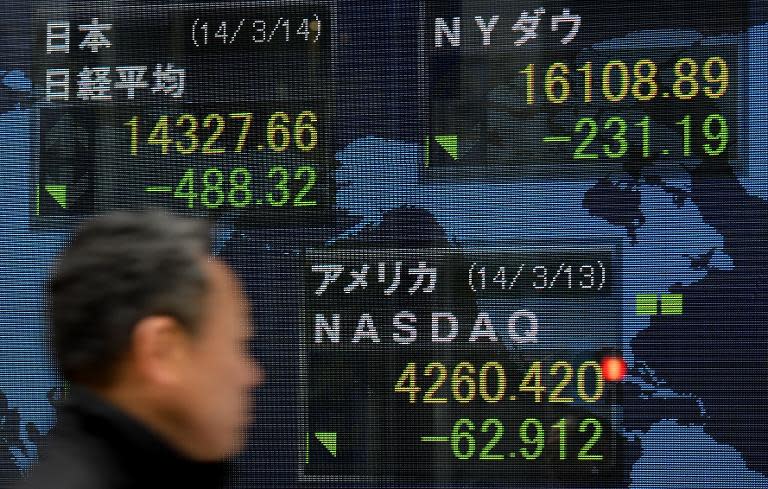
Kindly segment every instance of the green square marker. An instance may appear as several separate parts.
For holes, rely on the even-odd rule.
[[[656,315],[658,311],[658,300],[656,294],[638,294],[636,297],[636,315]]]
[[[683,294],[662,294],[661,301],[661,313],[664,315],[683,315]]]

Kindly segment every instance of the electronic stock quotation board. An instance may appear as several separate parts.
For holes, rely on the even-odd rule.
[[[256,353],[268,375],[267,385],[254,393],[257,407],[247,450],[233,462],[233,487],[632,487],[675,487],[720,467],[703,456],[710,444],[661,426],[702,427],[714,446],[729,446],[750,478],[742,487],[760,487],[766,420],[757,418],[752,439],[737,422],[727,436],[717,424],[725,415],[766,399],[765,375],[748,398],[733,397],[732,411],[696,380],[695,364],[712,369],[727,357],[702,333],[687,344],[704,356],[666,357],[684,349],[670,332],[690,327],[686,318],[708,302],[696,284],[728,285],[722,273],[761,262],[727,250],[736,238],[711,218],[711,206],[728,207],[712,188],[740,189],[761,178],[760,149],[750,143],[754,53],[761,2],[525,1],[299,1],[277,2],[121,2],[39,3],[33,14],[29,81],[30,180],[24,214],[38,236],[69,228],[86,217],[115,210],[154,207],[212,220],[216,250],[242,277],[253,301]],[[758,380],[766,368],[764,332],[741,349]],[[659,451],[666,443],[693,458],[674,459]],[[669,466],[667,474],[648,473],[649,460]],[[760,213],[764,202],[737,208]],[[745,250],[764,257],[753,240]]]

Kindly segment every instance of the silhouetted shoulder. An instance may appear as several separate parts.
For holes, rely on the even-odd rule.
[[[52,442],[45,457],[26,479],[18,485],[18,489],[107,489],[125,487],[121,484],[117,475],[119,471],[107,454],[111,453],[104,444],[95,439],[69,436],[64,435]]]
[[[225,474],[225,464],[218,462],[198,462],[185,458],[142,423],[91,393],[74,386],[68,400],[58,411],[58,422],[47,450],[41,457],[41,463],[17,489],[143,489],[176,487],[215,488],[221,487]]]

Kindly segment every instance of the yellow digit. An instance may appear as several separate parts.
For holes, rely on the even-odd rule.
[[[249,112],[248,113],[242,112],[244,113],[232,113],[228,115],[233,119],[240,119],[243,121],[236,145],[235,150],[236,153],[242,152],[246,142],[250,129],[252,122],[253,114]]]
[[[535,104],[535,94],[534,90],[535,76],[535,69],[534,64],[528,64],[526,68],[518,72],[526,76],[526,104],[531,105]]]
[[[601,365],[595,361],[586,361],[578,367],[577,376],[577,391],[579,396],[584,402],[593,403],[600,399],[603,393],[604,387],[604,383]],[[595,379],[593,385],[593,391],[592,395],[587,394],[587,390],[586,373],[587,369],[592,369],[594,373]]]
[[[637,100],[644,101],[648,101],[654,98],[658,93],[658,84],[655,78],[658,71],[657,65],[653,61],[646,59],[641,59],[634,66],[634,82],[632,88],[633,95]],[[647,93],[643,93],[643,85],[648,85]]]
[[[611,102],[619,102],[625,98],[629,91],[629,70],[625,62],[619,61],[609,61],[604,67],[602,74],[602,88],[604,97]],[[618,93],[614,93],[612,87],[611,78],[615,70],[618,70],[620,77],[620,85]]]
[[[126,122],[125,121],[124,126],[128,126],[130,129],[130,154],[134,156],[138,155],[138,136],[139,120],[139,116],[134,116]]]
[[[197,135],[198,121],[194,115],[188,114],[183,114],[176,120],[175,127],[182,127],[187,124],[189,125],[183,134],[187,139],[189,144],[185,146],[180,140],[175,142],[177,151],[182,154],[189,154],[195,152],[199,146],[199,139]]]
[[[223,132],[225,125],[225,118],[219,114],[213,113],[206,116],[203,121],[203,127],[207,129],[214,126],[214,129],[212,133],[204,142],[202,148],[202,153],[207,154],[218,154],[223,153],[227,150],[222,147],[216,147],[215,144]]]
[[[499,362],[487,362],[481,367],[479,377],[479,390],[480,396],[485,402],[494,403],[499,401],[505,396],[507,382],[504,368]],[[488,373],[492,368],[496,373],[496,392],[493,396],[489,393],[488,384]]]
[[[584,74],[584,102],[589,104],[592,100],[592,87],[593,83],[592,76],[592,62],[588,62],[583,65],[576,70]]]
[[[168,115],[163,115],[158,120],[155,126],[148,137],[148,144],[157,145],[161,146],[163,154],[168,154],[170,145],[174,142],[169,136],[168,119]]]
[[[289,148],[290,142],[290,131],[287,125],[290,121],[289,115],[284,112],[277,112],[272,114],[267,125],[267,140],[270,149],[275,152],[282,152]]]
[[[318,140],[318,134],[316,126],[317,120],[317,116],[314,112],[308,111],[303,111],[297,116],[294,129],[294,138],[296,146],[302,151],[311,151],[317,146]]]
[[[423,403],[447,403],[449,400],[445,397],[435,397],[435,395],[440,388],[445,382],[448,376],[448,374],[446,366],[438,362],[431,362],[424,370],[424,376],[432,376],[435,371],[437,372],[437,376],[431,387],[426,392],[423,398]]]
[[[721,57],[710,57],[706,62],[703,69],[704,73],[704,78],[707,83],[715,83],[719,85],[716,90],[708,86],[704,87],[703,91],[707,97],[714,99],[722,97],[726,93],[729,83],[729,70],[726,61]],[[715,67],[717,67],[718,74],[713,73]]]
[[[570,94],[570,83],[567,77],[569,73],[569,68],[563,63],[558,62],[551,65],[548,69],[545,76],[545,92],[548,100],[555,104],[560,104],[566,101]],[[559,86],[559,91],[555,88]]]
[[[546,388],[542,383],[542,365],[541,361],[533,361],[528,371],[522,380],[518,388],[519,392],[534,392],[534,401],[538,403],[542,401]]]
[[[676,63],[674,69],[676,79],[673,85],[673,92],[678,99],[683,100],[689,100],[693,98],[698,94],[699,86],[696,77],[698,73],[698,66],[695,60],[688,58],[681,58]],[[684,85],[687,85],[688,90],[684,91]]]
[[[409,403],[415,403],[417,394],[421,390],[417,385],[416,370],[416,366],[414,362],[409,362],[396,382],[394,388],[394,392],[401,393],[407,393],[409,397]]]
[[[559,371],[563,371],[563,378],[555,387],[550,394],[549,398],[549,402],[558,403],[570,403],[575,401],[572,397],[560,397],[561,392],[567,388],[573,376],[573,367],[568,362],[562,361],[558,361],[552,365],[549,372],[552,377],[557,376]]]
[[[451,389],[455,400],[461,403],[467,403],[475,399],[476,392],[476,382],[472,376],[475,372],[475,368],[470,362],[460,362],[454,369],[451,381]],[[462,385],[466,386],[466,393],[462,392]],[[467,374],[461,373],[466,370]]]

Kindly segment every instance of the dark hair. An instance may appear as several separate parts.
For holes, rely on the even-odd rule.
[[[207,225],[200,221],[177,217],[158,211],[114,213],[95,218],[84,224],[60,257],[48,285],[53,347],[61,373],[65,378],[81,383],[102,385],[111,382],[117,361],[127,350],[134,327],[141,319],[151,315],[168,315],[175,318],[192,333],[196,332],[206,288],[206,277],[202,265],[209,254]]]

